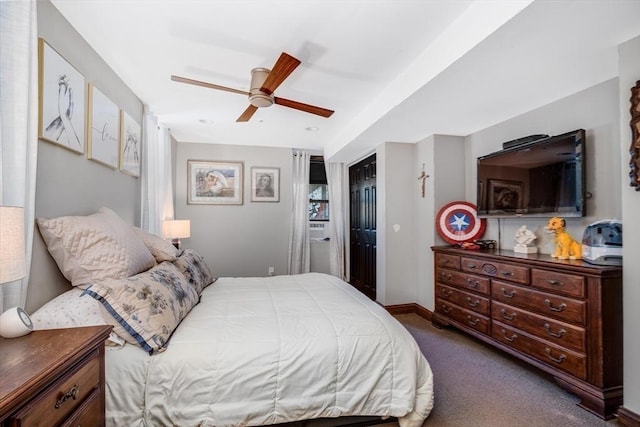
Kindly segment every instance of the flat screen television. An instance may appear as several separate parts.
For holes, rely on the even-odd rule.
[[[477,163],[477,205],[479,217],[580,217],[585,216],[585,131],[581,129],[567,133],[538,139],[513,146],[478,158]]]

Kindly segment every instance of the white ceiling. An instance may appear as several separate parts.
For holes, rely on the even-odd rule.
[[[348,161],[365,154],[381,142],[415,142],[433,134],[467,135],[617,76],[617,45],[640,34],[640,0],[262,0],[50,0],[57,9],[171,132],[177,141],[291,147],[322,151],[334,161]],[[277,105],[259,110],[248,123],[234,122],[249,104],[246,96],[170,81],[172,74],[248,91],[252,67],[271,67],[283,50],[303,62],[277,89],[276,96],[335,110],[333,117],[324,118]]]

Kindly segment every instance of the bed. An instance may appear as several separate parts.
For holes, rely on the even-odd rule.
[[[120,222],[114,213],[103,208],[95,214],[101,218],[71,217],[38,220],[39,229],[55,261],[74,287],[46,304],[31,316],[37,329],[108,324],[115,326],[106,346],[106,418],[109,426],[248,426],[277,424],[311,419],[356,416],[396,417],[401,427],[421,426],[433,407],[433,379],[431,369],[412,336],[385,309],[336,277],[318,273],[260,278],[215,278],[204,260],[194,250],[177,251],[166,241]],[[132,244],[135,251],[148,251],[151,257],[128,253]],[[96,249],[106,239],[109,250]],[[113,268],[113,262],[127,265]],[[133,240],[120,244],[117,239]]]

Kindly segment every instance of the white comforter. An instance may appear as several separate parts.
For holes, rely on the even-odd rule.
[[[408,331],[381,307],[341,280],[329,275],[311,273],[302,275],[261,278],[221,278],[203,291],[201,300],[176,329],[165,352],[150,357],[138,347],[128,344],[120,350],[108,351],[106,363],[108,426],[242,426],[265,425],[321,417],[335,417],[351,415],[398,416],[401,427],[420,426],[433,407],[433,381],[431,369]]]

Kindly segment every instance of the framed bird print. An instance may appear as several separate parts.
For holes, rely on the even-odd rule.
[[[200,160],[187,160],[188,186],[188,204],[207,204],[240,205],[243,203],[243,162],[210,161]]]

